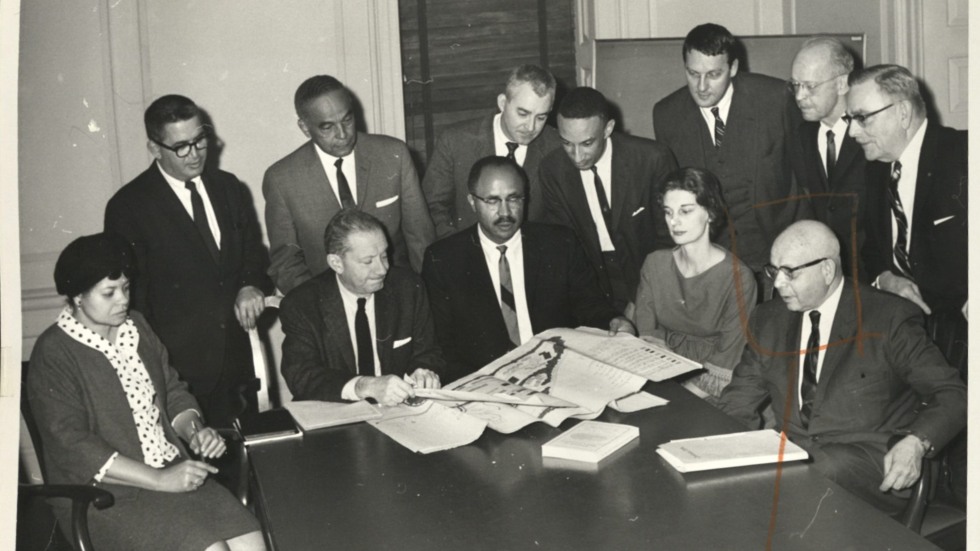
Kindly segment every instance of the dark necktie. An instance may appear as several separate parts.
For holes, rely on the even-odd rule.
[[[520,144],[508,141],[506,144],[508,151],[506,158],[513,160],[516,162],[516,158],[515,153]]]
[[[355,335],[357,344],[358,358],[358,374],[362,376],[375,376],[374,363],[374,352],[372,344],[372,338],[369,324],[365,309],[366,298],[357,298],[358,309],[355,315]]]
[[[720,116],[718,107],[714,107],[710,109],[714,117],[715,123],[714,129],[715,147],[720,148],[722,144],[725,131],[725,124]]]
[[[812,404],[817,390],[817,365],[819,356],[820,336],[819,327],[820,311],[814,310],[809,313],[811,324],[811,332],[808,341],[803,366],[803,380],[801,386],[801,406],[800,415],[804,428],[808,428],[810,418],[812,410]]]
[[[335,163],[337,179],[337,186],[342,208],[346,209],[350,208],[354,208],[356,204],[347,180],[342,169],[343,158],[339,158]]]
[[[836,163],[836,151],[835,134],[831,129],[826,132],[827,141],[826,152],[826,171],[828,179],[829,179]]]
[[[594,177],[593,179],[598,200],[605,225],[608,233],[611,227],[610,221],[611,217],[611,210],[602,181],[597,171],[597,167],[594,165],[590,168],[593,173]]]
[[[189,190],[191,194],[193,216],[194,222],[211,256],[215,263],[219,263],[220,259],[220,254],[213,234],[210,228],[202,198],[196,188],[196,184],[192,179],[185,182],[185,188]]]
[[[510,340],[516,346],[520,345],[521,343],[516,313],[516,306],[509,263],[506,256],[507,245],[500,245],[496,247],[501,252],[498,265],[500,284],[501,309]]]
[[[888,195],[891,204],[892,212],[896,221],[896,238],[894,248],[894,264],[904,278],[913,279],[908,254],[908,222],[898,192],[898,183],[901,177],[901,162],[895,161],[890,177]]]

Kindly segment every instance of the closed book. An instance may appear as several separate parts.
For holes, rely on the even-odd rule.
[[[658,447],[657,452],[661,456],[681,473],[742,466],[801,460],[808,458],[808,453],[800,447],[771,429],[751,431],[670,441]]]
[[[634,426],[596,421],[583,421],[542,445],[542,456],[546,458],[553,458],[596,463],[633,440],[639,437],[639,429]]]
[[[365,400],[349,403],[341,403],[312,400],[287,402],[284,406],[291,413],[297,424],[304,432],[312,430],[337,426],[381,418],[383,415],[379,407],[371,404]]]
[[[298,430],[293,418],[288,410],[281,408],[271,410],[259,413],[246,413],[235,420],[235,426],[244,439],[246,445],[262,442],[266,442],[301,436],[302,433]]]

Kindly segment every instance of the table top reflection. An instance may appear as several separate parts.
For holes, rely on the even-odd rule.
[[[645,390],[672,401],[666,406],[628,414],[608,410],[598,419],[640,427],[640,439],[594,467],[567,462],[542,461],[540,445],[577,423],[569,419],[558,429],[538,423],[508,436],[489,430],[472,445],[427,455],[412,453],[366,423],[305,433],[302,440],[279,441],[249,449],[256,485],[255,496],[261,519],[277,550],[340,549],[463,549],[484,550],[553,549],[574,550],[687,549],[937,549],[927,541],[851,495],[802,462],[680,474],[654,452],[659,444],[674,439],[740,431],[741,425],[672,382],[648,384]]]

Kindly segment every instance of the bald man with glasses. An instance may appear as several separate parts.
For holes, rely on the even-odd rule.
[[[239,387],[253,376],[250,347],[246,330],[254,326],[263,309],[264,291],[272,291],[266,273],[268,261],[250,194],[233,174],[208,167],[208,144],[213,137],[200,108],[185,96],[168,95],[155,100],[144,114],[148,148],[155,161],[141,174],[118,191],[108,203],[105,213],[105,229],[123,235],[135,252],[138,270],[131,283],[131,307],[144,315],[167,348],[172,366],[180,373],[201,406],[209,425],[229,426],[242,409]],[[245,400],[254,404],[254,391]]]
[[[910,302],[866,286],[842,274],[839,244],[831,228],[817,221],[804,220],[791,225],[775,239],[765,271],[780,296],[758,306],[750,319],[748,343],[719,402],[722,410],[755,429],[759,426],[759,410],[769,400],[776,415],[776,428],[810,453],[816,469],[859,497],[895,517],[905,508],[910,488],[919,477],[922,458],[944,447],[966,424],[966,389],[956,370],[950,367],[924,330],[921,311]]]

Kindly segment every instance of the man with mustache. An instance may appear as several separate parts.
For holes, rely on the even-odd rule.
[[[442,238],[467,228],[477,220],[467,202],[467,179],[472,165],[481,158],[490,155],[509,156],[524,168],[529,177],[529,190],[527,206],[529,220],[539,221],[544,211],[544,207],[537,181],[538,168],[545,155],[559,147],[557,132],[546,124],[555,98],[556,81],[549,72],[535,65],[521,65],[510,72],[503,92],[496,97],[499,113],[452,125],[441,134],[431,155],[422,185],[438,238]]]
[[[560,104],[558,111],[558,127],[563,149],[552,153],[542,162],[540,179],[547,210],[545,221],[570,227],[582,245],[604,293],[618,311],[623,312],[634,299],[641,267],[647,255],[654,250],[673,246],[662,211],[657,201],[658,191],[667,177],[677,166],[669,149],[660,142],[613,132],[616,122],[611,118],[606,98],[594,88],[580,87],[569,92]]]
[[[392,137],[357,132],[353,97],[349,90],[332,76],[318,75],[305,80],[295,92],[294,104],[298,117],[298,127],[310,140],[266,170],[263,182],[263,194],[266,201],[265,216],[270,243],[271,275],[278,289],[284,293],[328,269],[322,237],[328,221],[343,208],[354,208],[371,214],[381,221],[391,242],[393,264],[420,270],[423,252],[434,238],[434,230],[419,184],[418,177],[406,144]]]
[[[463,231],[434,243],[426,252],[422,275],[428,289],[437,338],[447,362],[446,380],[451,381],[475,371],[541,332],[556,327],[588,326],[635,333],[631,322],[621,316],[603,296],[579,244],[573,233],[567,228],[523,221],[528,181],[526,175],[513,159],[491,156],[479,160],[472,167],[468,181],[468,202],[478,221]]]
[[[150,167],[113,195],[105,210],[105,229],[122,235],[134,249],[137,271],[131,283],[131,308],[141,311],[168,350],[171,363],[189,385],[209,425],[228,427],[240,412],[239,385],[253,377],[252,359],[246,330],[252,328],[263,309],[263,289],[272,290],[265,273],[268,262],[251,199],[244,185],[231,173],[206,168],[210,129],[204,122],[204,114],[190,98],[169,94],[154,101],[147,109],[144,117],[149,149],[155,160]],[[245,398],[254,404],[254,393]]]

